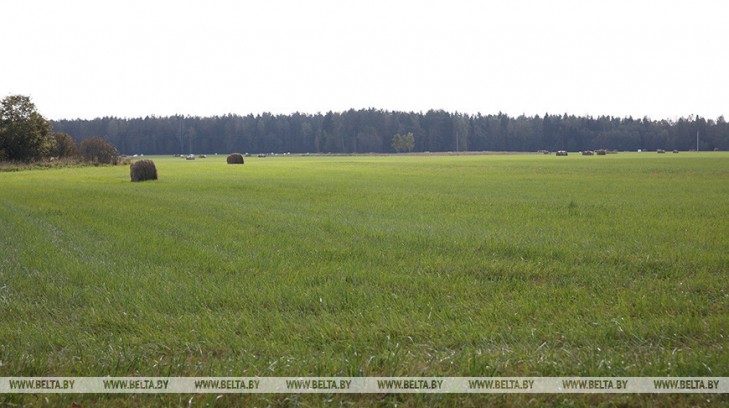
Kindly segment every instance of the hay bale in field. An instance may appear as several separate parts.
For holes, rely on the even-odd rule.
[[[158,179],[156,167],[152,160],[141,160],[131,164],[130,169],[131,181],[134,182],[150,180],[156,180]]]
[[[230,154],[227,158],[227,163],[230,164],[244,164],[244,158],[242,154],[238,153],[232,153],[234,154]]]

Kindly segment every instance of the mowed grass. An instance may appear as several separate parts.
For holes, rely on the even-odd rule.
[[[192,161],[155,157],[160,180],[131,184],[128,166],[38,170],[0,174],[0,376],[729,376],[729,155],[723,153],[633,154],[600,157],[523,155],[485,156],[293,157],[247,158],[245,166],[225,164],[225,155]],[[364,402],[505,402],[504,396],[338,396]],[[291,395],[253,401],[290,403]],[[563,397],[552,396],[545,400],[565,404]],[[159,396],[156,401],[188,402]]]

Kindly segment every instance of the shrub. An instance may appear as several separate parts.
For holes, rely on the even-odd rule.
[[[53,136],[55,140],[55,144],[51,151],[50,156],[58,158],[67,158],[74,157],[78,155],[78,148],[75,142],[68,134],[60,132],[54,132]]]
[[[156,167],[152,160],[142,160],[131,164],[130,169],[131,181],[134,182],[149,180],[156,180],[158,179]]]
[[[227,163],[230,164],[244,164],[244,160],[243,156],[239,153],[232,153],[234,154],[230,154],[227,158]]]
[[[117,161],[119,153],[113,145],[101,137],[91,137],[81,142],[79,146],[79,150],[82,157],[87,161],[95,163],[110,164],[115,164]]]

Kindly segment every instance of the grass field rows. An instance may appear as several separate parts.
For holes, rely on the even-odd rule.
[[[633,153],[601,157],[522,155],[484,156],[400,156],[247,158],[245,166],[228,166],[223,156],[193,161],[156,157],[159,181],[130,183],[128,166],[25,171],[0,174],[0,316],[0,376],[156,376],[729,376],[729,253],[729,155],[722,153],[655,155]]]

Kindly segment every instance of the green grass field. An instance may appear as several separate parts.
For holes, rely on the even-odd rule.
[[[524,155],[303,157],[246,158],[246,165],[226,165],[224,155],[191,161],[155,157],[160,180],[131,184],[128,166],[71,168],[0,173],[0,376],[681,376],[729,376],[729,153],[623,154],[596,157]],[[725,396],[538,395],[539,404],[720,404],[729,401]],[[334,396],[334,403],[413,405],[424,403],[469,405],[527,403],[535,396],[388,396]],[[324,396],[260,396],[225,396],[218,404],[321,405],[330,400]],[[191,396],[101,396],[86,396],[88,402],[186,405]],[[45,396],[0,395],[0,403],[43,404]],[[80,396],[49,396],[54,403],[69,403]],[[215,396],[198,396],[193,404],[215,404]]]

